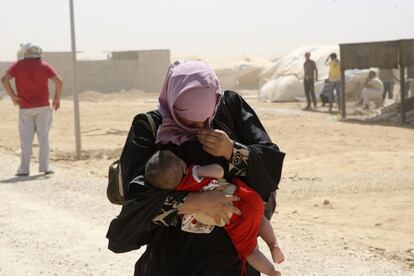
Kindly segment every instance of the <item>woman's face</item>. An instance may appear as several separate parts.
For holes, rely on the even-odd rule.
[[[204,121],[205,122],[193,121],[182,118],[180,118],[181,123],[182,123],[186,126],[190,128],[207,128],[208,126],[208,120]]]

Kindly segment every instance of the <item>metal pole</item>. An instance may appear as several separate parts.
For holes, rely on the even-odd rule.
[[[405,99],[406,95],[405,80],[405,67],[400,64],[400,91],[401,109],[401,121],[402,125],[404,125],[406,120],[405,116],[406,106]]]
[[[71,34],[71,39],[72,57],[73,79],[73,99],[74,107],[75,125],[76,147],[76,159],[80,160],[81,154],[81,145],[80,124],[79,101],[78,97],[77,76],[77,71],[76,48],[75,33],[73,0],[69,0],[70,8],[70,12]]]
[[[346,101],[345,86],[346,88],[345,79],[345,71],[346,71],[343,61],[344,63],[344,50],[342,49],[342,45],[338,45],[340,46],[340,61],[341,81],[341,99],[340,106],[338,106],[338,114],[340,110],[341,111],[342,119],[345,119],[346,117]]]
[[[346,85],[345,80],[345,70],[343,69],[341,69],[341,103],[342,119],[345,119],[346,117],[346,93],[345,89]]]

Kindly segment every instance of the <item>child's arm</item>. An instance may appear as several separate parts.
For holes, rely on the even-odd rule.
[[[217,179],[225,177],[224,176],[224,170],[220,165],[216,164],[212,164],[210,165],[202,166],[198,166],[197,169],[197,175],[200,177],[206,177],[217,178]]]

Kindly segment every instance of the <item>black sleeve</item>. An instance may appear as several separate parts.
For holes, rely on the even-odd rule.
[[[120,214],[111,222],[106,236],[109,241],[108,248],[116,253],[120,253],[138,249],[143,245],[148,244],[157,232],[161,230],[162,226],[170,226],[169,223],[174,224],[176,221],[168,221],[166,219],[160,219],[157,221],[167,221],[165,224],[154,223],[154,217],[159,216],[160,210],[164,210],[167,201],[182,202],[187,193],[162,190],[158,190],[148,186],[142,176],[139,176],[130,182],[130,199],[123,204]],[[176,214],[178,206],[173,207]],[[177,216],[169,216],[173,218]]]
[[[177,212],[178,206],[183,200],[188,193],[184,192],[164,191],[153,188],[143,178],[146,162],[156,150],[155,143],[155,138],[149,125],[145,114],[140,114],[135,117],[130,130],[120,159],[126,200],[122,207],[121,212],[118,217],[112,220],[108,230],[107,237],[109,241],[109,249],[115,252],[125,252],[136,249],[150,241],[157,230],[163,226],[177,225]],[[169,214],[162,219],[158,219],[154,224],[154,218],[160,218],[160,214],[165,213]],[[157,113],[153,117],[157,126],[160,122]]]
[[[128,184],[136,177],[144,174],[146,162],[156,151],[154,134],[153,134],[145,114],[142,113],[135,116],[131,125],[120,159],[121,168],[125,194],[127,199],[129,198],[129,188]],[[154,115],[153,118],[158,119]]]
[[[238,142],[234,141],[233,142],[233,148],[231,158],[229,162],[229,172],[231,175],[238,176],[242,177],[247,175],[249,159],[250,152],[248,147]]]
[[[276,144],[272,142],[255,112],[241,96],[234,92],[230,91],[225,91],[225,95],[226,103],[233,118],[234,125],[239,139],[238,143],[245,145],[249,149],[247,174],[246,177],[247,183],[259,193],[266,202],[269,198],[270,194],[277,189],[280,180],[285,153],[281,152]]]

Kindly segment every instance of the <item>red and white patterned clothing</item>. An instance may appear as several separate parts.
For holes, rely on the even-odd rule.
[[[227,232],[241,259],[244,260],[249,256],[256,247],[259,228],[263,218],[264,210],[264,205],[263,201],[256,191],[249,187],[243,182],[235,177],[231,182],[238,187],[234,194],[236,196],[240,198],[240,201],[233,202],[233,205],[241,211],[242,215],[233,214],[228,225],[225,225],[224,228]],[[196,167],[190,166],[187,171],[187,174],[176,189],[177,190],[193,192],[197,192],[201,190],[206,190],[205,187],[218,186],[216,179],[207,177],[201,178],[196,175]]]

